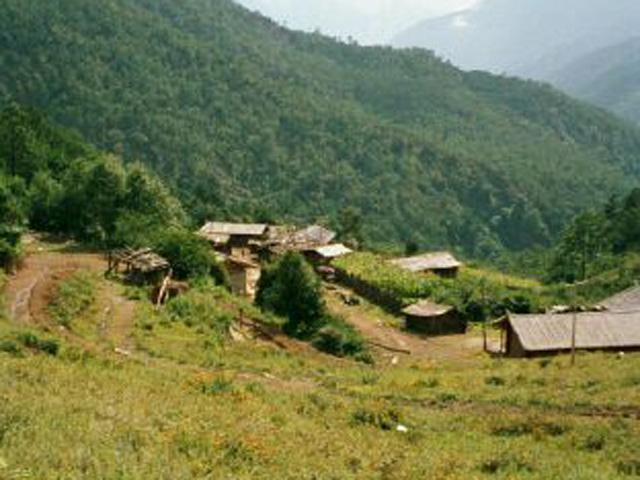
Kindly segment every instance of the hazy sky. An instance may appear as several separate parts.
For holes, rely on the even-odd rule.
[[[257,10],[279,22],[295,29],[312,30],[317,29],[324,33],[345,38],[350,36],[364,44],[383,43],[400,31],[426,18],[453,12],[476,4],[480,0],[235,0],[251,9]]]

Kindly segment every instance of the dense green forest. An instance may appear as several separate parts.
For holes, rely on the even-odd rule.
[[[153,246],[173,261],[178,276],[204,276],[211,273],[220,281],[225,281],[205,241],[190,233],[189,220],[180,203],[157,176],[142,164],[134,162],[125,165],[120,159],[82,142],[77,132],[54,126],[41,114],[13,105],[0,112],[0,267],[11,267],[20,257],[21,235],[28,228],[74,238],[101,247],[135,246]]]
[[[464,73],[425,51],[358,47],[314,34],[291,32],[226,0],[35,0],[31,2],[5,0],[0,11],[0,102],[14,101],[48,112],[57,123],[79,129],[88,141],[129,161],[140,158],[167,181],[196,221],[215,217],[337,222],[346,206],[362,212],[364,237],[371,242],[411,241],[425,248],[453,246],[472,256],[490,257],[505,248],[517,251],[537,244],[546,245],[580,209],[597,205],[613,193],[626,191],[639,176],[640,131],[599,110],[576,102],[544,85],[475,72]]]

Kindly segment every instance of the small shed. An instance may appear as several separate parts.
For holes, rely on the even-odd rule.
[[[353,253],[354,252],[343,244],[334,244],[318,247],[314,247],[304,252],[306,258],[312,263],[318,265],[327,265],[334,259]]]
[[[460,334],[465,333],[467,325],[460,317],[452,306],[442,305],[427,300],[423,300],[404,309],[403,313],[406,319],[406,325],[407,329],[429,335],[437,335]]]
[[[527,315],[509,315],[506,320],[506,344],[505,353],[511,357],[530,357],[550,355],[571,351],[575,327],[575,350],[600,351],[631,351],[640,350],[640,312],[586,312],[584,313]]]
[[[249,259],[230,256],[224,256],[223,262],[229,274],[232,292],[237,295],[247,297],[253,300],[256,296],[258,283],[262,272],[259,264]]]
[[[640,311],[640,286],[635,286],[623,291],[603,301],[600,305],[610,312],[623,312]]]
[[[146,248],[137,250],[127,249],[111,252],[109,256],[109,271],[119,271],[121,265],[124,265],[126,274],[130,281],[139,284],[159,284],[170,273],[171,267],[168,261],[150,249]]]
[[[397,259],[390,261],[395,265],[406,270],[417,273],[433,273],[448,278],[455,278],[463,264],[456,259],[450,252],[434,252],[416,256]]]

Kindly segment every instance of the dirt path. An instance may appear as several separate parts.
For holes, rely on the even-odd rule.
[[[98,336],[102,341],[107,343],[112,349],[121,354],[130,355],[136,350],[136,346],[133,336],[133,332],[136,313],[136,302],[127,299],[120,292],[120,286],[112,282],[106,282],[102,287],[98,296],[100,316],[98,324]]]
[[[38,249],[36,245],[25,260],[20,270],[8,279],[3,293],[10,317],[15,321],[35,323],[52,327],[48,312],[48,307],[57,285],[76,271],[87,270],[101,274],[107,269],[107,263],[103,255]],[[121,296],[120,286],[113,282],[105,281],[100,283],[96,296],[96,308],[98,312],[97,338],[82,338],[70,331],[66,332],[68,337],[78,340],[85,347],[95,347],[94,341],[105,344],[112,350],[126,354],[134,351],[133,331],[136,303]]]
[[[63,253],[42,251],[31,254],[26,259],[21,269],[15,274],[9,277],[3,293],[10,317],[16,321],[27,322],[39,322],[48,317],[46,310],[49,303],[51,292],[60,280],[77,270],[84,269],[102,272],[106,267],[106,263],[101,255],[78,253]]]
[[[483,343],[482,338],[476,335],[452,335],[436,337],[431,337],[409,333],[385,324],[382,318],[375,315],[370,309],[363,305],[346,305],[341,295],[354,295],[350,290],[341,287],[337,290],[327,290],[326,298],[327,304],[331,312],[342,317],[348,322],[357,328],[381,354],[395,364],[410,358],[429,360],[459,360],[470,359],[482,354]]]

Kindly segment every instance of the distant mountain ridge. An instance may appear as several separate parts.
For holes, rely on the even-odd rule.
[[[562,89],[577,97],[613,111],[626,118],[640,123],[640,37],[616,45],[603,48],[581,58],[560,69],[549,76],[549,80]]]
[[[485,0],[473,8],[456,14],[421,22],[396,36],[391,43],[396,46],[405,47],[416,46],[431,49],[464,69],[479,69],[524,76],[530,78],[544,79],[561,66],[601,48],[625,41],[637,34],[637,26],[640,22],[640,2],[633,0],[542,0]]]
[[[504,248],[516,250],[548,242],[578,210],[602,203],[611,193],[624,192],[640,179],[640,130],[536,82],[503,78],[480,72],[464,73],[425,51],[346,45],[316,34],[292,32],[227,0],[5,0],[0,11],[0,97],[48,111],[56,122],[80,129],[87,140],[130,159],[141,158],[170,182],[197,221],[215,218],[339,222],[341,210],[350,205],[362,211],[366,238],[381,242],[417,241],[424,248],[455,247],[473,256],[488,256]]]

